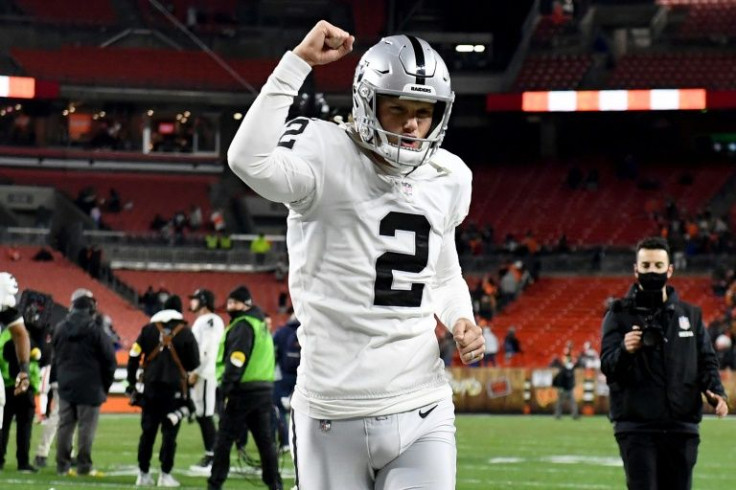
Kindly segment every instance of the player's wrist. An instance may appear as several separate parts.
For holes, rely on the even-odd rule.
[[[19,369],[20,373],[25,373],[26,375],[29,371],[29,362],[24,362],[19,364]]]

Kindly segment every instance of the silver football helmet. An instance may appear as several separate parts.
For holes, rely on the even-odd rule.
[[[415,167],[426,163],[439,148],[444,138],[454,98],[447,67],[437,52],[425,41],[413,36],[397,35],[384,38],[365,53],[358,64],[353,81],[353,116],[356,132],[361,144],[382,157],[389,163],[400,168]],[[434,103],[433,121],[426,138],[413,138],[384,130],[378,119],[377,104],[378,96],[391,96]],[[402,142],[420,142],[417,148],[402,146]],[[389,138],[394,139],[396,143],[389,143]]]

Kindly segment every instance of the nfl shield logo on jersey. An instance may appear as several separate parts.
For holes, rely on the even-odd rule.
[[[684,316],[680,316],[678,319],[679,323],[679,327],[683,330],[687,330],[691,328],[691,325],[688,317]]]
[[[407,182],[403,181],[405,182],[401,182],[401,192],[408,198],[414,197],[413,196],[413,186],[411,183]]]

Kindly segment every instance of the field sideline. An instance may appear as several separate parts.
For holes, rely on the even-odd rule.
[[[458,490],[521,489],[581,489],[600,490],[625,488],[623,472],[609,421],[603,417],[584,418],[575,422],[568,417],[558,421],[548,416],[509,416],[463,415],[458,417]],[[0,474],[0,489],[52,490],[71,489],[115,489],[132,488],[135,480],[137,443],[140,432],[138,415],[102,415],[93,453],[96,468],[105,472],[106,476],[101,478],[60,477],[56,475],[52,447],[51,464],[35,476],[16,472],[14,431],[7,451],[5,468]],[[736,474],[733,470],[733,463],[736,459],[736,416],[722,420],[707,417],[701,425],[701,447],[694,479],[694,489],[723,490],[736,488]],[[187,470],[201,455],[201,443],[198,425],[192,424],[181,427],[174,475],[182,484],[182,488],[206,488],[205,477],[191,475]],[[264,489],[257,474],[237,474],[231,476],[226,484],[227,489]],[[287,455],[283,460],[285,481],[290,484],[293,480],[290,459]],[[41,426],[35,425],[31,455],[32,460]],[[157,470],[157,443],[152,469]]]

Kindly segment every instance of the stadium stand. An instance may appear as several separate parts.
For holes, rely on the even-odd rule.
[[[156,213],[168,219],[178,211],[187,212],[193,203],[201,207],[203,215],[208,218],[210,211],[209,188],[219,177],[215,176],[135,173],[114,173],[56,170],[42,170],[2,167],[0,171],[0,178],[7,183],[54,187],[67,194],[72,201],[76,198],[80,190],[90,187],[95,188],[100,199],[106,197],[110,188],[115,188],[121,196],[121,203],[132,202],[132,207],[117,213],[103,213],[102,219],[105,224],[113,229],[134,232],[148,231]]]
[[[717,0],[707,2],[696,1],[690,2],[687,11],[687,16],[681,25],[678,34],[678,38],[686,40],[695,40],[705,38],[713,39],[714,37],[721,36],[727,38],[732,38],[736,37],[736,2],[732,0]]]
[[[622,297],[633,282],[633,277],[552,277],[543,278],[525,291],[520,297],[493,320],[494,331],[501,340],[510,326],[515,326],[525,354],[512,358],[512,365],[537,366],[547,366],[553,356],[559,355],[566,342],[573,341],[575,352],[579,351],[585,341],[592,341],[599,351],[600,345],[600,329],[606,301],[609,297]],[[712,279],[706,277],[674,277],[671,282],[682,299],[703,308],[703,318],[706,325],[723,311],[723,300],[713,295],[710,288]]]
[[[669,53],[650,53],[630,54],[625,56],[621,59],[608,80],[607,87],[612,88],[630,89],[639,88],[685,88],[692,87],[712,89],[732,89],[736,84],[736,54],[727,52],[708,53],[702,52],[671,52]],[[736,27],[736,18],[733,23]]]
[[[537,47],[552,47],[558,37],[575,29],[571,17],[558,13],[541,16],[536,26],[532,35],[532,44]]]
[[[656,179],[662,186],[657,190],[642,190],[635,181],[618,179],[613,169],[599,167],[601,185],[597,190],[572,190],[564,184],[568,168],[558,163],[543,164],[538,162],[533,165],[504,165],[474,169],[474,191],[469,218],[479,224],[490,223],[495,227],[496,236],[503,239],[509,232],[519,239],[530,229],[542,243],[557,239],[564,233],[571,244],[592,244],[629,245],[635,243],[645,234],[659,232],[647,211],[655,200],[655,207],[662,207],[667,196],[673,198],[679,206],[693,212],[703,207],[734,171],[733,165],[714,165],[678,170],[664,163],[642,169],[640,179]],[[678,181],[686,170],[694,176],[692,185],[684,186]]]
[[[64,82],[91,85],[117,85],[129,87],[167,88],[189,88],[213,90],[244,90],[243,86],[203,51],[144,48],[102,48],[90,46],[63,46],[55,50],[16,48],[11,49],[12,58],[25,70],[27,75]],[[322,91],[332,92],[349,90],[357,58],[351,57],[344,61],[326,66],[315,74],[316,88]],[[276,59],[227,59],[230,66],[252,86],[261,87],[277,63]]]
[[[1,247],[0,252],[0,270],[9,272],[17,278],[21,289],[28,288],[51,294],[56,302],[65,306],[69,305],[72,292],[78,288],[86,288],[92,291],[98,300],[99,310],[112,318],[114,327],[120,336],[124,346],[130,346],[135,339],[141,327],[146,321],[146,317],[142,312],[106,287],[86,274],[79,268],[57,252],[53,252],[54,260],[45,262],[36,262],[30,259],[38,251],[38,247],[16,247],[21,256],[20,260],[10,260],[7,247]]]
[[[186,25],[196,22],[200,27],[213,26],[219,24],[236,22],[236,16],[237,0],[209,0],[205,2],[194,0],[169,0],[166,4],[168,11],[180,22]],[[170,23],[158,10],[154,8],[148,0],[138,0],[138,5],[142,18],[149,27],[171,27]],[[190,11],[193,16],[190,20]]]
[[[520,91],[527,90],[554,90],[575,89],[579,87],[583,78],[592,64],[592,56],[588,54],[576,54],[572,55],[562,54],[535,54],[527,57],[514,84],[514,90]]]
[[[279,292],[286,288],[285,283],[280,283],[275,280],[272,274],[250,274],[219,272],[160,272],[150,271],[116,270],[115,275],[134,288],[141,296],[150,285],[155,290],[162,287],[171,293],[179,295],[184,300],[194,291],[199,288],[207,288],[215,293],[217,312],[223,314],[228,293],[238,286],[244,284],[250,289],[255,304],[259,305],[263,311],[272,316],[274,327],[283,324],[287,316],[277,314],[277,301]]]
[[[116,14],[110,0],[96,0],[92,1],[82,0],[66,0],[62,2],[51,2],[44,0],[15,0],[15,4],[26,13],[40,21],[52,24],[62,24],[85,26],[110,26],[116,23]]]

